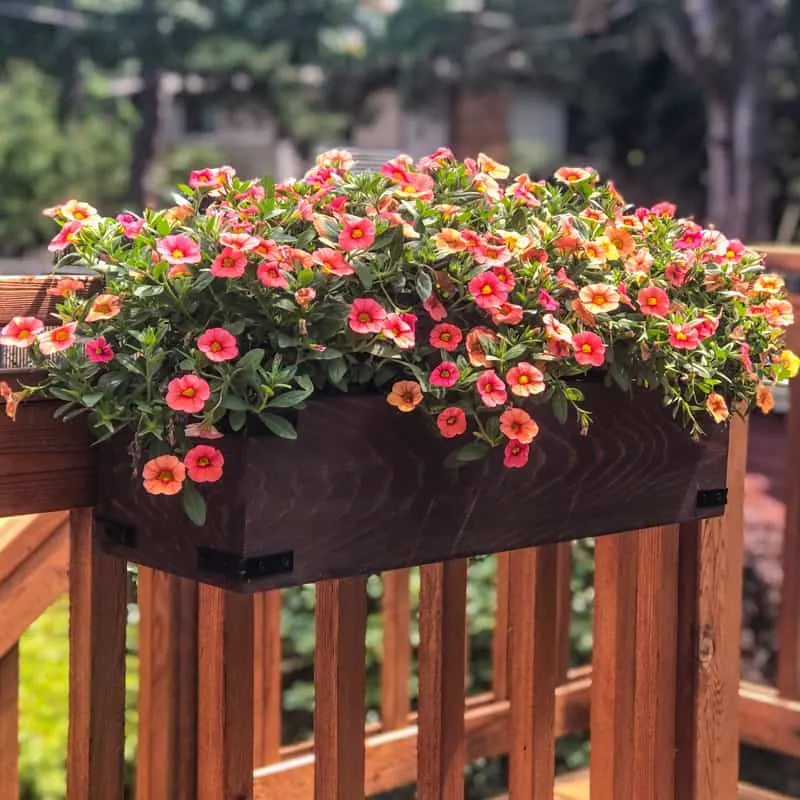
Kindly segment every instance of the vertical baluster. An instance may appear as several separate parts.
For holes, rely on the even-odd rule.
[[[411,665],[410,618],[410,569],[402,569],[384,573],[382,609],[383,615],[383,648],[381,670],[381,717],[383,728],[389,731],[406,725],[410,709],[409,692],[409,681]]]
[[[509,593],[510,553],[505,552],[496,555],[495,600],[495,623],[492,635],[492,687],[494,696],[499,700],[508,698],[508,639],[509,617]]]
[[[254,755],[254,765],[258,767],[276,763],[280,757],[281,733],[281,622],[282,599],[280,591],[275,590],[256,595],[254,599],[255,636],[254,655],[254,726],[255,732]]]
[[[572,569],[572,548],[570,542],[565,542],[557,545],[557,562],[556,617],[557,644],[556,648],[558,684],[566,683],[570,665],[571,649],[572,591],[571,587]]]
[[[18,645],[14,645],[4,655],[0,656],[0,797],[19,798],[19,770],[18,766],[19,754],[18,722],[19,716],[19,652]]]

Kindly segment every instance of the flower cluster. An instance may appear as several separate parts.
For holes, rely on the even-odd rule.
[[[202,516],[194,484],[219,479],[224,465],[219,449],[194,442],[238,431],[257,418],[275,435],[295,438],[292,412],[316,392],[380,391],[398,412],[425,411],[444,438],[462,441],[452,460],[469,461],[502,446],[506,467],[524,467],[539,430],[536,418],[544,404],[564,423],[572,415],[585,432],[591,421],[580,382],[596,375],[622,388],[657,389],[693,435],[701,435],[705,419],[722,424],[734,409],[771,408],[770,386],[796,374],[800,360],[783,346],[783,334],[794,318],[780,278],[764,273],[761,256],[736,240],[677,215],[673,204],[629,208],[611,182],[601,183],[592,168],[561,168],[549,182],[509,176],[509,168],[484,155],[460,163],[444,148],[416,162],[401,154],[373,172],[358,172],[346,151],[325,152],[302,179],[278,183],[239,179],[229,167],[193,171],[176,208],[103,218],[89,204],[72,201],[47,211],[62,226],[49,248],[59,254],[62,270],[78,262],[102,276],[102,288],[87,298],[72,277],[59,281],[59,325],[45,329],[45,320],[18,316],[1,331],[0,344],[30,348],[35,360],[60,353],[38,390],[64,401],[63,417],[88,411],[93,430],[102,438],[129,428],[150,458],[143,470],[145,490],[155,493],[189,492],[188,510]],[[10,396],[9,409],[32,389]]]

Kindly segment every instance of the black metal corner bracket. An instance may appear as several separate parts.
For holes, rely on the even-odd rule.
[[[697,492],[696,505],[698,509],[709,508],[723,507],[727,505],[728,497],[728,492],[727,488],[719,488],[721,489],[700,490]]]
[[[286,551],[278,553],[246,557],[208,547],[198,547],[198,567],[202,569],[230,579],[249,581],[271,576],[292,573],[294,566],[294,551]]]
[[[95,515],[94,519],[95,529],[101,539],[111,544],[132,549],[137,547],[137,533],[134,527],[112,520],[103,518]]]

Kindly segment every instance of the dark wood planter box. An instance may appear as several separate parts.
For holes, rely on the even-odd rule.
[[[543,408],[536,417],[541,429],[526,469],[504,469],[500,452],[455,471],[441,463],[454,444],[436,437],[421,414],[401,415],[388,406],[382,397],[341,397],[316,399],[299,416],[297,442],[261,435],[228,437],[218,442],[226,458],[224,478],[207,489],[208,520],[202,528],[185,518],[179,497],[151,497],[144,492],[138,479],[133,480],[124,440],[100,449],[95,530],[107,550],[133,561],[185,577],[246,592],[599,535],[719,515],[725,510],[728,428],[709,425],[710,435],[695,442],[671,416],[656,393],[638,393],[631,397],[596,384],[585,385],[586,405],[594,412],[590,435],[582,437],[573,421],[562,426]]]

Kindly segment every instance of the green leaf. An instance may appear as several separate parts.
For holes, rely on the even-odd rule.
[[[558,422],[563,425],[567,422],[568,414],[568,409],[567,400],[564,394],[560,392],[556,392],[553,396],[552,403],[553,414]]]
[[[303,402],[308,397],[308,393],[304,390],[291,390],[276,396],[268,403],[269,407],[274,408],[292,408]]]
[[[374,275],[371,267],[360,260],[357,260],[352,264],[365,290],[369,290],[374,280]]]
[[[331,348],[327,348],[321,351],[313,350],[308,350],[306,357],[310,360],[332,360],[340,358],[342,355],[341,351]]]
[[[620,389],[626,392],[630,390],[631,386],[631,380],[625,369],[615,362],[609,365],[609,372],[614,381]]]
[[[231,410],[228,415],[229,423],[233,431],[239,431],[243,429],[247,420],[247,415],[246,411],[240,410]]]
[[[242,319],[231,322],[225,324],[224,327],[228,332],[235,336],[240,336],[244,332],[246,325],[245,320]]]
[[[564,395],[567,400],[574,402],[581,402],[584,400],[584,396],[583,392],[578,389],[574,387],[567,387],[564,391]]]
[[[526,345],[521,344],[517,344],[508,349],[503,356],[507,360],[512,360],[517,358],[521,356],[525,353],[527,348]]]
[[[415,284],[416,291],[423,302],[429,298],[433,289],[432,281],[430,276],[425,270],[420,270],[417,276]]]
[[[298,272],[297,277],[299,282],[301,286],[305,287],[310,285],[313,281],[315,273],[309,269],[303,269]]]
[[[116,371],[113,371],[102,374],[97,382],[97,388],[105,392],[111,391],[117,388],[122,384],[126,377],[124,373]]]
[[[256,348],[244,354],[237,362],[236,367],[241,370],[246,371],[254,370],[260,366],[263,360],[265,352],[262,348]]]
[[[347,373],[347,363],[344,358],[329,361],[328,368],[328,376],[330,381],[335,384],[340,383]]]
[[[70,390],[66,390],[56,387],[49,387],[48,393],[59,399],[69,402],[73,402],[80,399],[80,395],[78,392]]]
[[[197,526],[204,526],[206,519],[206,503],[202,494],[195,488],[193,484],[187,482],[184,485],[182,493],[183,508],[188,518]]]
[[[215,276],[209,271],[202,271],[194,281],[192,285],[192,291],[201,291],[209,287],[212,283]]]
[[[314,390],[314,385],[312,379],[307,375],[299,375],[296,379],[297,384],[309,394],[311,394]]]
[[[287,420],[277,415],[265,412],[260,415],[261,422],[273,433],[280,438],[293,440],[297,438],[297,432],[293,425]]]
[[[163,293],[165,287],[158,285],[144,285],[136,287],[134,291],[135,296],[144,298],[157,296]]]
[[[95,392],[93,393],[88,393],[82,396],[81,401],[85,407],[91,408],[95,406],[105,395],[101,392]]]
[[[250,407],[248,403],[237,395],[230,393],[226,393],[221,403],[222,407],[232,411],[247,411]]]
[[[470,462],[479,460],[485,457],[490,451],[489,445],[479,442],[472,442],[461,447],[451,453],[445,461],[446,466],[451,467],[457,467]]]

